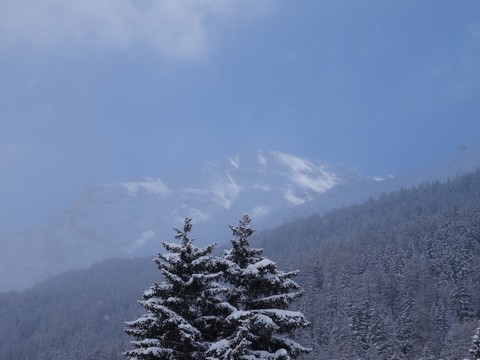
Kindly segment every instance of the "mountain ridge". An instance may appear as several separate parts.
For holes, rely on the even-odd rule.
[[[220,160],[207,162],[202,166],[177,174],[168,174],[161,178],[145,178],[140,180],[106,184],[90,188],[79,197],[71,207],[54,215],[44,227],[0,233],[2,251],[0,256],[5,275],[0,276],[0,290],[17,290],[25,288],[50,276],[72,269],[79,269],[111,257],[133,257],[150,255],[156,251],[160,242],[171,238],[173,226],[179,226],[185,217],[191,217],[194,221],[199,243],[224,242],[228,240],[228,227],[219,230],[213,223],[233,223],[244,213],[250,213],[261,227],[264,219],[268,225],[280,219],[275,213],[288,213],[294,208],[309,202],[340,184],[347,183],[357,176],[341,167],[331,167],[325,162],[313,161],[277,151],[253,150],[225,157]],[[15,261],[20,255],[29,260],[27,264]]]
[[[276,151],[264,150],[251,150],[224,157],[219,160],[207,162],[202,166],[159,178],[144,178],[140,180],[106,184],[90,188],[81,195],[71,207],[54,215],[45,227],[0,231],[0,262],[2,270],[0,277],[0,291],[24,289],[51,276],[68,270],[85,268],[96,262],[113,257],[127,257],[150,256],[158,250],[160,242],[171,239],[173,232],[172,227],[180,225],[186,216],[193,219],[199,244],[227,242],[229,234],[227,224],[232,224],[246,212],[254,219],[258,230],[266,229],[292,219],[326,211],[354,203],[430,179],[436,174],[443,178],[473,169],[479,165],[480,153],[479,148],[461,148],[450,157],[422,173],[395,177],[373,177],[361,176],[349,169]],[[222,228],[215,224],[224,224]]]
[[[314,349],[306,358],[338,359],[338,353],[349,359],[423,358],[462,359],[467,355],[473,331],[477,325],[479,284],[479,256],[480,170],[444,182],[427,182],[354,205],[290,222],[257,235],[251,240],[265,249],[264,255],[287,268],[300,270],[298,280],[306,295],[294,303],[294,309],[302,311],[312,324],[296,338]],[[109,259],[84,270],[68,271],[24,291],[0,294],[0,314],[3,320],[0,329],[4,343],[0,350],[0,357],[11,359],[121,359],[123,352],[132,346],[124,332],[124,321],[137,318],[144,312],[137,302],[144,290],[161,276],[151,260],[153,253],[146,259]],[[406,334],[409,345],[406,349],[398,334]],[[406,322],[405,307],[411,308]],[[402,332],[406,325],[410,331]]]

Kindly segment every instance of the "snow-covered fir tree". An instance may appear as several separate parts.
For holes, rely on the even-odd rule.
[[[473,342],[472,347],[470,350],[470,352],[474,358],[475,360],[479,360],[480,358],[480,320],[479,323],[479,327],[476,328],[473,338]]]
[[[309,352],[308,348],[304,347],[288,336],[295,330],[307,326],[308,322],[301,312],[288,310],[289,304],[304,293],[291,278],[297,275],[298,271],[285,272],[278,270],[275,263],[262,256],[262,249],[250,248],[249,237],[255,232],[250,225],[250,219],[246,214],[239,222],[237,227],[230,226],[234,237],[231,241],[233,247],[225,252],[222,260],[224,268],[224,278],[229,287],[226,297],[229,313],[224,324],[223,333],[223,338],[213,344],[208,351],[209,359],[242,360],[267,359],[293,359],[303,353]]]
[[[146,309],[147,313],[135,321],[127,322],[126,333],[136,338],[132,343],[135,348],[125,353],[128,358],[152,360],[162,359],[175,360],[205,359],[205,352],[209,347],[208,343],[218,340],[221,319],[216,315],[221,298],[219,296],[225,288],[217,283],[222,274],[215,271],[215,262],[210,255],[215,245],[198,248],[194,246],[189,236],[192,226],[191,219],[185,218],[183,230],[176,229],[175,237],[180,243],[163,243],[166,253],[159,254],[155,261],[162,273],[163,282],[153,284],[143,295],[143,300],[138,302]]]

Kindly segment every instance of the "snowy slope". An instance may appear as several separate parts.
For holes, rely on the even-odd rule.
[[[209,161],[201,167],[176,174],[168,174],[161,179],[148,178],[137,181],[107,184],[89,189],[69,208],[57,214],[42,228],[0,232],[0,291],[25,288],[50,276],[67,270],[86,267],[94,263],[110,257],[152,256],[162,249],[161,241],[172,241],[173,226],[180,226],[185,216],[192,217],[194,224],[193,233],[199,245],[213,242],[226,243],[230,235],[228,224],[234,224],[246,212],[253,218],[253,226],[258,230],[276,225],[293,218],[326,211],[333,208],[363,201],[372,196],[436,179],[442,180],[476,169],[480,164],[480,147],[463,148],[434,166],[419,173],[394,177],[361,177],[349,170],[279,152],[269,151],[247,151],[216,161]]]
[[[56,215],[43,228],[0,233],[0,261],[3,270],[0,274],[0,290],[21,289],[47,277],[69,269],[86,267],[95,262],[111,257],[152,256],[161,249],[161,241],[171,241],[173,233],[172,226],[180,226],[185,216],[191,217],[194,222],[193,233],[199,245],[212,242],[226,243],[230,235],[228,224],[235,224],[243,213],[250,213],[257,228],[261,228],[263,223],[274,224],[277,213],[289,214],[289,210],[309,202],[340,184],[348,183],[355,175],[344,169],[331,167],[324,163],[306,160],[295,156],[273,151],[247,151],[216,161],[207,162],[204,166],[178,174],[170,174],[161,179],[146,179],[103,185],[89,189],[69,208]]]
[[[344,182],[333,188],[331,190],[302,206],[297,207],[294,211],[295,216],[299,217],[314,213],[322,213],[336,207],[346,206],[350,204],[364,201],[371,197],[376,197],[382,193],[387,193],[398,190],[401,188],[408,188],[425,182],[440,181],[445,181],[480,168],[480,143],[469,146],[459,146],[456,151],[428,167],[414,173],[382,176],[363,177],[351,178],[351,181]]]

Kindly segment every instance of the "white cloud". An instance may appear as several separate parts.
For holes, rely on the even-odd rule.
[[[140,237],[136,240],[127,248],[124,250],[128,253],[130,253],[143,246],[149,242],[155,235],[155,232],[152,230],[148,230],[144,232],[143,232]]]
[[[249,213],[253,216],[251,217],[257,218],[265,216],[269,214],[270,212],[270,208],[265,206],[257,206],[252,209],[251,209]]]
[[[120,184],[128,191],[129,196],[135,197],[141,188],[149,194],[158,195],[163,195],[168,194],[169,190],[167,186],[159,179],[146,179],[145,181],[135,182],[125,182]]]
[[[232,18],[247,17],[264,13],[271,0],[244,1],[240,0],[16,0],[12,1],[2,0],[0,4],[0,44],[3,48],[7,44],[19,44],[41,46],[53,46],[64,43],[86,43],[102,47],[111,47],[119,49],[126,49],[135,44],[145,44],[168,56],[176,58],[192,58],[202,57],[208,50],[209,33],[218,25],[227,24]]]

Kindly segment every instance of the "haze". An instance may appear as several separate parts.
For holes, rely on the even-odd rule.
[[[3,0],[0,6],[0,227],[13,227],[43,223],[54,212],[69,206],[82,191],[91,186],[146,177],[156,177],[248,148],[273,149],[349,167],[372,176],[402,173],[421,168],[454,151],[458,146],[478,143],[480,130],[480,2],[473,0],[457,2],[440,0],[420,1],[235,1],[205,0],[201,1],[61,0]]]

